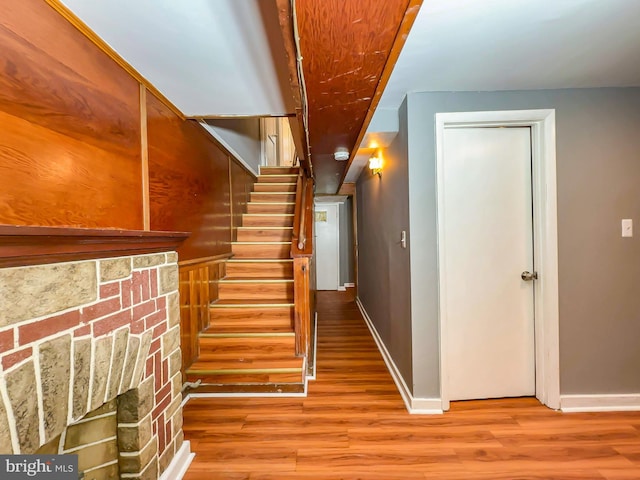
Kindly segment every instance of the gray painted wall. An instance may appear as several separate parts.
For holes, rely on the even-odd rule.
[[[353,244],[354,240],[353,229],[353,219],[352,198],[348,197],[345,201],[339,204],[339,238],[340,260],[340,285],[343,286],[347,283],[354,283],[354,267]]]
[[[260,119],[256,117],[249,118],[215,119],[208,119],[206,123],[218,138],[222,142],[245,163],[247,167],[257,175],[259,169],[261,154]]]
[[[400,132],[385,153],[382,177],[372,176],[366,167],[357,182],[358,267],[358,295],[409,388],[411,388],[412,371],[409,258],[409,249],[402,249],[400,243],[400,231],[409,229],[409,217],[406,103],[399,108],[404,115],[400,116]]]
[[[411,244],[420,246],[411,251],[411,263],[398,278],[410,274],[411,302],[411,330],[408,335],[413,345],[413,396],[423,398],[439,397],[439,367],[437,301],[437,248],[435,176],[435,113],[444,112],[554,108],[556,113],[560,322],[560,390],[564,394],[640,393],[640,294],[640,239],[620,237],[620,220],[625,217],[640,221],[640,88],[614,88],[497,92],[410,93],[400,112],[400,137],[408,137],[404,160],[394,157],[394,163],[408,162],[408,179],[386,183],[385,171],[381,184],[389,187],[384,196],[385,209],[407,209],[406,182],[409,190],[408,208],[411,227]],[[371,274],[388,266],[384,258],[375,258],[393,242],[389,241],[376,249],[360,249],[360,265],[366,265]],[[371,299],[372,295],[386,295],[388,303],[391,285],[378,286],[374,294],[371,290],[371,281],[360,280],[360,296],[369,299],[367,309],[371,315],[373,309],[387,305],[383,299]],[[387,339],[394,336],[391,316],[375,312]],[[365,219],[375,214],[376,204],[358,202],[359,214]],[[406,356],[390,350],[397,363],[406,364]],[[363,239],[371,234],[366,225],[359,225],[359,234]],[[384,271],[380,270],[379,283],[390,282]],[[365,179],[358,183],[358,196],[366,185]],[[403,156],[397,148],[395,155]]]

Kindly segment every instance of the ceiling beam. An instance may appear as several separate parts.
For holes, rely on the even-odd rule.
[[[401,51],[404,45],[422,4],[424,0],[410,0],[401,23],[396,34],[393,44],[373,96],[355,143],[351,149],[349,161],[341,176],[339,190],[342,186],[360,145],[366,133],[381,97],[392,73]]]

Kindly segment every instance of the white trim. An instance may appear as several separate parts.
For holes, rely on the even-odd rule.
[[[307,381],[316,380],[317,368],[317,342],[318,338],[317,334],[318,324],[318,313],[316,310],[315,314],[314,333],[313,364],[313,370],[311,374],[307,376]],[[305,392],[306,394],[306,387]]]
[[[377,331],[372,321],[358,297],[356,297],[356,303],[367,325],[388,369],[401,396],[407,410],[411,414],[443,414],[441,398],[415,398],[409,389]]]
[[[190,464],[195,456],[195,453],[192,453],[190,449],[190,441],[184,441],[182,445],[175,455],[173,459],[159,479],[160,480],[181,480],[186,473]]]
[[[349,282],[348,282],[344,284],[344,287],[349,288],[353,288],[355,287],[355,283]]]
[[[344,291],[342,292],[346,291],[346,286],[342,285],[342,286],[340,285],[337,287],[337,291]]]
[[[624,411],[640,411],[640,393],[634,394],[605,394],[599,395],[595,394],[585,395],[562,395],[560,398],[561,410],[564,412],[601,412]]]
[[[204,130],[212,136],[217,141],[239,162],[257,177],[259,174],[254,167],[250,166],[220,135],[216,132],[212,126],[207,124],[205,121],[201,121],[200,123]]]
[[[444,268],[445,246],[443,230],[444,213],[443,196],[443,164],[444,158],[443,145],[444,131],[446,127],[481,126],[530,126],[532,131],[532,171],[534,214],[534,254],[540,278],[535,283],[536,397],[544,404],[553,409],[560,409],[559,363],[558,263],[557,242],[556,148],[555,129],[555,109],[529,110],[441,113],[436,113],[436,148],[439,284],[440,369],[442,409],[449,410],[447,363],[446,359],[447,317],[444,299],[446,295],[446,272]]]

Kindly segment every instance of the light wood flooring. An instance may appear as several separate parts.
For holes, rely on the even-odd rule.
[[[350,479],[393,480],[397,479],[486,480],[546,479],[569,480],[640,480],[640,413],[563,414],[549,410],[530,398],[452,403],[451,411],[443,415],[409,415],[355,304],[347,292],[318,292],[318,327],[317,380],[310,382],[308,398],[191,399],[185,407],[184,433],[196,455],[185,480],[214,479],[242,480],[293,479]]]

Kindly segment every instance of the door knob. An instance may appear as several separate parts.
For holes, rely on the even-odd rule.
[[[538,276],[537,272],[534,272],[532,273],[528,271],[525,271],[521,273],[521,276],[522,280],[527,281],[537,280]]]

